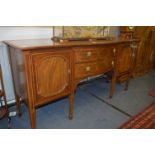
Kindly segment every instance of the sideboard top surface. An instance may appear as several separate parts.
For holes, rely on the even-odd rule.
[[[3,42],[10,46],[16,48],[17,48],[24,51],[24,50],[28,50],[41,48],[45,48],[60,47],[65,47],[80,46],[84,46],[97,45],[101,45],[116,44],[123,43],[134,42],[132,41],[138,42],[138,40],[136,39],[129,40],[121,39],[105,40],[89,41],[72,41],[60,43],[61,42],[54,42],[50,39],[27,39],[23,40],[15,40],[5,41]]]

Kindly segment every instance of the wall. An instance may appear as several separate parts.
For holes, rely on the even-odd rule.
[[[112,26],[110,27],[109,36],[113,36],[118,37],[120,36],[120,30],[119,26]]]
[[[7,48],[5,44],[1,42],[1,41],[8,40],[28,39],[45,38],[51,38],[52,36],[52,31],[53,33],[52,27],[0,27],[0,63],[2,65],[2,69],[4,81],[5,88],[6,92],[7,100],[9,102],[14,100],[14,94],[13,89],[12,80],[10,72],[10,67],[9,63],[8,58]]]

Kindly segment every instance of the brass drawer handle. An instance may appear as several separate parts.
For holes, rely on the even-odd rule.
[[[69,68],[68,70],[68,74],[71,74],[71,70]]]
[[[90,71],[90,67],[88,65],[86,68],[86,71]]]
[[[133,53],[132,55],[133,59],[135,57],[135,53]]]
[[[114,48],[113,51],[114,55],[116,52],[116,48]]]
[[[88,53],[87,51],[87,57],[90,57],[92,54],[93,53],[89,51]]]
[[[114,68],[114,61],[111,62],[113,63],[111,63]]]

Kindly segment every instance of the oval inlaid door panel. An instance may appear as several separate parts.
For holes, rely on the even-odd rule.
[[[69,56],[64,55],[52,54],[43,54],[41,55],[37,55],[33,57],[34,63],[35,82],[36,88],[37,100],[42,100],[47,98],[47,99],[54,96],[64,92],[65,91],[67,91],[69,84],[70,78],[69,73],[70,67],[69,63],[70,64]]]

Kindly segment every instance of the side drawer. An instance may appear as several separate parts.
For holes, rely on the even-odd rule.
[[[96,74],[98,70],[98,66],[97,62],[92,62],[94,63],[89,63],[75,64],[75,79],[82,78]]]
[[[96,61],[98,58],[98,48],[76,48],[75,51],[75,63],[86,62]]]

